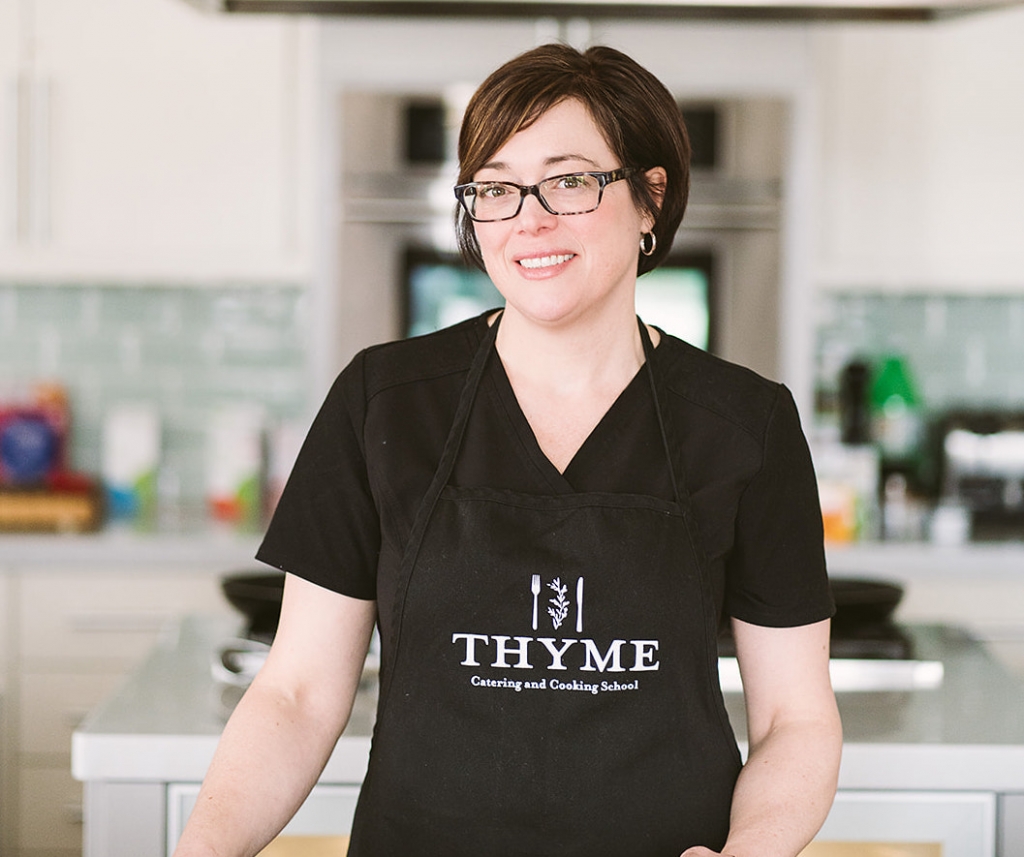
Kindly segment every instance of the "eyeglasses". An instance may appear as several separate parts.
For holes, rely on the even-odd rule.
[[[472,182],[456,186],[453,191],[470,218],[477,222],[491,222],[513,219],[520,213],[525,197],[535,195],[545,210],[555,215],[571,215],[587,213],[597,209],[602,199],[604,188],[609,184],[626,178],[635,173],[637,169],[628,167],[610,171],[596,172],[592,171],[571,173],[551,177],[535,185],[525,186],[509,182]]]

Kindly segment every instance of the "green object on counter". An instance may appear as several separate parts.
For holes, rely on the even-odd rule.
[[[905,360],[899,356],[889,356],[883,360],[872,381],[870,392],[871,404],[877,410],[883,410],[887,407],[917,407],[920,403],[919,396]]]
[[[873,378],[870,389],[870,399],[872,414],[872,433],[884,461],[909,461],[918,457],[922,440],[922,415],[921,400],[906,361],[901,356],[889,356],[882,361]]]

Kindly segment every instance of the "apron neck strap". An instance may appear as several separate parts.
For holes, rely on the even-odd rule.
[[[499,313],[489,327],[480,343],[469,370],[458,404],[451,428],[428,495],[438,496],[447,483],[452,472],[458,455],[469,419],[469,415],[487,363],[494,346],[502,313]]]
[[[681,470],[673,450],[678,448],[678,444],[673,444],[669,439],[674,437],[670,420],[662,407],[653,365],[654,347],[646,325],[638,316],[637,321],[645,358],[645,369],[652,395],[660,434],[669,469],[674,499],[677,504],[688,505],[688,495],[681,488]]]

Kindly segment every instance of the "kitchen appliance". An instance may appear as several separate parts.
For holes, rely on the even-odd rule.
[[[474,316],[504,304],[503,298],[485,273],[467,265],[456,255],[416,245],[406,247],[401,294],[402,331],[405,336],[424,334]],[[702,349],[712,351],[716,343],[715,328],[715,287],[713,254],[708,250],[673,254],[658,268],[638,278],[636,299],[637,313],[646,321]]]
[[[947,413],[940,419],[935,433],[939,466],[940,503],[965,509],[970,517],[970,530],[975,540],[1019,539],[1024,536],[1024,413],[997,411],[956,411]]]

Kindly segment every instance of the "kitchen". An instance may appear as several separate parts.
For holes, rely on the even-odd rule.
[[[2,141],[29,134],[47,154],[4,174],[5,231],[0,241],[0,383],[59,377],[68,387],[72,407],[71,464],[85,474],[102,472],[104,420],[121,403],[159,404],[162,444],[155,519],[71,537],[0,536],[4,782],[0,808],[4,853],[74,853],[82,832],[71,817],[80,792],[69,769],[71,725],[112,691],[153,645],[165,620],[190,613],[231,612],[219,593],[219,574],[251,565],[257,535],[229,521],[208,519],[204,504],[207,424],[223,402],[258,405],[280,444],[282,459],[336,371],[359,346],[399,333],[396,287],[351,287],[344,276],[369,227],[348,217],[341,198],[355,182],[344,168],[356,93],[434,96],[476,80],[494,64],[494,21],[210,16],[176,1],[90,4],[89,14],[70,3],[0,3],[0,67],[11,104],[50,103],[30,122],[5,109]],[[857,349],[924,344],[910,357],[925,401],[946,408],[965,389],[968,404],[1012,410],[1024,394],[1019,332],[1023,262],[1015,191],[1024,190],[1019,151],[1024,70],[1019,58],[1019,8],[925,23],[690,22],[501,20],[502,47],[507,55],[550,37],[612,42],[644,59],[689,102],[759,99],[785,103],[788,118],[773,165],[780,169],[778,295],[724,295],[721,312],[736,322],[721,338],[725,353],[787,381],[810,427],[827,439],[834,431],[836,378]],[[921,539],[895,544],[861,540],[829,547],[832,572],[896,577],[908,587],[899,615],[907,621],[967,623],[1014,669],[1022,673],[1022,555],[1014,541],[937,547]],[[765,333],[749,332],[757,318],[778,318]]]

